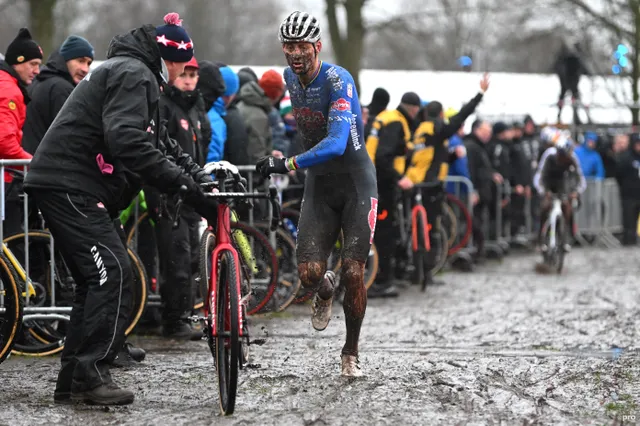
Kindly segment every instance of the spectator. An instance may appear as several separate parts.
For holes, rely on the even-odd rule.
[[[511,202],[509,207],[511,235],[516,236],[519,234],[524,239],[526,220],[525,210],[526,200],[531,198],[531,188],[533,177],[530,168],[529,145],[523,141],[523,129],[520,123],[514,123],[512,127],[512,131],[509,156],[511,174],[509,179],[512,186]]]
[[[376,168],[379,199],[376,231],[374,239],[380,257],[379,270],[376,280],[368,292],[368,297],[395,297],[399,295],[393,283],[392,265],[395,256],[397,236],[399,232],[396,221],[396,206],[398,189],[406,191],[413,187],[413,182],[404,173],[404,162],[398,163],[397,157],[404,159],[415,127],[415,120],[420,108],[420,98],[416,93],[408,92],[402,96],[400,105],[395,110],[388,110],[378,115],[366,143],[366,148]]]
[[[39,73],[43,55],[41,48],[31,37],[28,29],[22,28],[15,39],[10,43],[5,54],[5,60],[0,62],[0,159],[31,159],[32,155],[23,149],[23,127],[26,116],[26,106],[30,99],[28,94],[27,88]],[[22,190],[21,179],[13,183],[13,175],[5,171],[5,220],[3,224],[4,237],[21,232],[22,228],[22,204],[20,197]]]
[[[239,80],[239,86],[240,90],[246,83],[253,82],[258,83],[258,78],[254,70],[249,67],[244,67],[239,70],[237,74],[238,74]]]
[[[74,88],[88,73],[94,57],[94,48],[87,40],[81,37],[72,35],[65,40],[59,50],[54,51],[49,57],[46,64],[29,88],[31,100],[27,108],[27,117],[24,125],[23,146],[27,152],[34,154],[41,140]]]
[[[266,96],[270,99],[272,106],[268,116],[272,134],[273,148],[278,151],[285,153],[289,151],[290,147],[290,143],[286,136],[286,131],[284,122],[276,106],[282,98],[285,90],[284,80],[281,74],[275,70],[267,70],[262,76],[259,81],[259,85],[263,90]]]
[[[637,241],[637,229],[638,217],[640,213],[640,134],[636,133],[630,135],[631,144],[630,148],[619,154],[616,172],[616,178],[619,184],[622,203],[624,232],[622,242],[625,245],[635,245]]]
[[[582,144],[575,149],[575,153],[578,159],[585,178],[589,178],[599,180],[603,180],[605,177],[604,165],[602,159],[596,149],[598,142],[598,136],[595,132],[587,131],[584,135]]]
[[[371,129],[377,115],[386,110],[390,100],[390,96],[388,92],[383,88],[378,88],[374,91],[371,103],[367,107],[369,111],[370,120],[365,127],[364,132],[364,140],[366,141],[371,131]]]
[[[448,149],[450,155],[455,154],[455,158],[451,163],[448,172],[448,176],[464,177],[470,179],[470,173],[469,175],[467,152],[463,142],[464,132],[464,125],[458,129],[458,132],[449,138],[449,145]],[[467,196],[469,187],[466,185],[454,182],[447,182],[447,192],[463,198]],[[449,119],[457,114],[456,110],[449,108],[445,114],[447,119]]]
[[[583,59],[583,53],[580,43],[575,43],[572,47],[567,43],[563,43],[562,47],[556,59],[554,66],[554,70],[560,81],[561,89],[558,101],[558,112],[557,121],[560,122],[561,115],[564,104],[564,99],[567,92],[571,92],[572,105],[575,107],[580,104],[579,82],[582,75],[589,75],[590,73]],[[576,124],[580,124],[577,112],[574,115]]]
[[[237,74],[228,66],[222,66],[219,69],[225,83],[225,93],[215,101],[208,113],[208,117],[211,125],[211,139],[208,149],[207,162],[213,162],[222,160],[225,152],[225,145],[227,138],[227,126],[224,119],[227,113],[227,108],[235,98],[239,88],[239,79]]]
[[[467,157],[469,161],[469,172],[475,191],[473,198],[474,209],[473,214],[473,238],[477,247],[476,258],[484,256],[484,234],[482,230],[483,218],[483,213],[486,208],[495,209],[495,204],[493,196],[493,188],[494,184],[503,184],[503,178],[499,173],[494,170],[489,155],[487,147],[492,137],[492,130],[491,126],[488,122],[481,120],[476,120],[472,126],[472,133],[464,139],[467,152]]]
[[[201,126],[202,140],[201,140],[203,152],[208,153],[209,146],[212,136],[212,132],[211,123],[209,119],[208,114],[217,99],[224,94],[226,87],[223,77],[218,66],[208,61],[199,61],[199,77],[196,89],[201,94],[201,102],[198,102],[198,113]]]
[[[261,158],[267,155],[282,156],[281,151],[274,151],[272,138],[271,127],[269,121],[269,114],[273,107],[272,102],[266,95],[264,91],[257,82],[250,81],[241,88],[235,104],[243,117],[248,136],[248,164],[254,164]]]

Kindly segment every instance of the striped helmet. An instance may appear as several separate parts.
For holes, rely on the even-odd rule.
[[[281,43],[288,43],[305,42],[314,43],[320,40],[321,32],[318,20],[312,15],[305,12],[295,11],[288,16],[282,23],[279,30],[279,39]]]

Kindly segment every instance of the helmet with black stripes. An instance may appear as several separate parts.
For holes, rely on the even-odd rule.
[[[282,23],[279,30],[279,39],[281,43],[290,43],[305,42],[314,43],[320,40],[321,32],[318,20],[312,15],[305,12],[295,11],[288,16]]]

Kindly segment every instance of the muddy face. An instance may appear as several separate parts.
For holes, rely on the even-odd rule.
[[[283,44],[283,50],[288,64],[294,73],[300,76],[307,74],[313,71],[317,52],[313,43],[301,42],[299,43],[287,43]]]

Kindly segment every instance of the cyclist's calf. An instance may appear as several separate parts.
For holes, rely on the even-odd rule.
[[[311,262],[300,263],[298,266],[298,271],[302,286],[303,286],[307,289],[317,292],[321,299],[328,300],[333,296],[333,284],[324,279],[327,265],[326,262],[313,261]]]
[[[365,314],[367,302],[367,291],[364,282],[364,270],[365,266],[364,262],[346,259],[343,266],[341,277],[345,286],[345,294],[343,304],[343,308],[345,316],[347,331],[346,341],[342,351],[343,354],[358,356],[358,344],[361,325]]]

